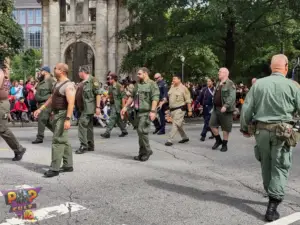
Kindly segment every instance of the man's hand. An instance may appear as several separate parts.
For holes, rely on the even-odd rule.
[[[64,123],[64,128],[65,130],[69,130],[71,126],[71,124],[70,120],[66,120]]]
[[[158,108],[160,108],[161,109],[164,103],[164,101],[160,101],[157,107]]]
[[[99,116],[100,116],[101,112],[100,108],[96,108],[96,115]]]
[[[154,112],[150,112],[149,115],[151,121],[154,121],[156,117],[156,113]]]
[[[221,109],[222,114],[223,113],[226,112],[226,107],[223,106]]]
[[[121,113],[121,118],[123,121],[124,117],[124,116],[127,111],[127,107],[125,107],[121,110],[120,115]]]
[[[244,137],[249,138],[252,136],[248,133],[242,130],[239,131],[242,133]]]
[[[188,111],[188,116],[191,117],[192,117],[193,114],[192,111]]]
[[[38,118],[39,114],[42,112],[40,111],[42,110],[38,109],[34,112],[34,117],[37,118]]]

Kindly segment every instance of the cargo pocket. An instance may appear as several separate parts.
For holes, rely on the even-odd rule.
[[[142,131],[143,134],[147,135],[149,133],[150,129],[150,125],[151,123],[149,117],[147,116],[149,118],[145,118],[145,120],[143,124]]]
[[[292,153],[291,148],[290,148],[286,146],[284,146],[281,151],[281,156],[280,160],[281,166],[283,169],[288,169],[286,170],[290,169],[292,162]]]
[[[255,158],[260,162],[261,160],[260,152],[258,147],[256,144],[254,147]]]

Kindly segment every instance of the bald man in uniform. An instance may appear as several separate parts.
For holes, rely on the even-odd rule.
[[[215,137],[216,141],[212,149],[215,150],[222,144],[221,151],[225,153],[228,149],[227,146],[229,135],[232,129],[233,117],[233,113],[235,109],[236,97],[236,91],[235,84],[229,78],[229,72],[227,68],[220,68],[218,75],[219,75],[219,81],[216,86],[213,99],[213,109],[210,120],[209,125]],[[220,137],[218,127],[221,127],[223,134],[223,141]]]
[[[287,182],[289,171],[291,167],[292,151],[292,146],[278,134],[277,129],[284,125],[288,126],[293,119],[294,113],[300,111],[300,95],[299,86],[291,80],[286,78],[288,71],[288,60],[285,55],[280,54],[273,56],[271,63],[272,74],[267,77],[259,79],[251,89],[247,95],[242,109],[240,123],[241,121],[241,131],[246,137],[250,136],[249,125],[254,123],[256,127],[255,135],[256,145],[254,148],[256,159],[260,162],[261,166],[264,189],[268,194],[269,198],[269,202],[265,217],[266,221],[272,221],[277,220],[280,216],[277,210],[278,205],[282,202],[285,194],[285,187]],[[290,127],[286,129],[292,129]]]

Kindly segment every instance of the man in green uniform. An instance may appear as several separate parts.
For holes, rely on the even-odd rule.
[[[54,87],[51,97],[47,100],[45,104],[38,109],[34,114],[35,117],[38,117],[41,112],[47,108],[51,107],[54,114],[53,125],[52,153],[52,158],[51,167],[48,171],[44,173],[45,177],[51,177],[58,176],[60,172],[73,172],[73,160],[72,149],[70,144],[68,140],[68,131],[71,126],[71,117],[73,113],[74,106],[75,100],[75,93],[76,91],[74,85],[68,78],[68,65],[62,63],[58,63],[54,69],[55,76],[57,80],[57,82]],[[63,165],[60,169],[60,165],[63,160]]]
[[[149,78],[149,70],[144,67],[138,70],[138,75],[139,83],[135,87],[131,96],[128,100],[125,107],[121,111],[122,118],[131,104],[134,100],[134,107],[137,112],[137,131],[139,138],[139,155],[134,157],[135,160],[143,161],[147,161],[153,153],[150,147],[149,140],[149,134],[151,121],[153,121],[156,117],[156,109],[159,99],[160,92],[156,82],[155,82]]]
[[[105,133],[101,134],[101,137],[106,138],[110,138],[110,134],[115,125],[117,124],[121,130],[122,133],[118,136],[120,137],[124,137],[129,134],[128,133],[126,129],[126,125],[122,119],[121,118],[120,112],[122,107],[122,101],[126,96],[124,90],[122,90],[122,85],[118,82],[118,78],[116,74],[112,73],[108,76],[108,80],[110,84],[108,92],[108,94],[110,101],[110,110],[111,108],[110,116],[110,120]]]
[[[235,108],[236,98],[236,90],[235,85],[229,78],[229,72],[227,68],[220,68],[219,73],[219,81],[216,86],[213,99],[213,109],[210,120],[209,125],[215,137],[216,141],[212,149],[215,150],[222,144],[221,151],[225,153],[228,149],[227,146],[229,135],[232,129],[233,119],[233,112]],[[220,125],[223,132],[223,142],[220,136],[218,127],[220,127]]]
[[[0,135],[8,145],[14,152],[15,157],[11,160],[14,161],[20,161],[27,149],[20,145],[20,144],[14,135],[11,131],[7,126],[8,120],[8,115],[10,112],[10,104],[8,100],[8,96],[9,90],[8,83],[4,81],[9,79],[9,69],[7,65],[2,62],[3,63],[0,67]]]
[[[255,154],[256,159],[261,162],[262,175],[264,188],[269,197],[269,202],[265,217],[266,221],[272,221],[276,220],[280,217],[277,208],[283,199],[285,194],[285,188],[291,163],[292,149],[286,140],[282,139],[276,130],[285,122],[287,126],[293,119],[293,114],[300,110],[300,91],[298,86],[292,81],[286,78],[288,70],[288,58],[281,54],[273,56],[271,64],[272,74],[270,76],[257,80],[250,90],[246,97],[242,110],[240,119],[241,123],[241,130],[247,138],[253,131],[253,124],[255,124],[255,130],[254,134],[256,139]]]
[[[51,95],[51,94],[55,80],[50,73],[50,68],[46,66],[41,69],[40,77],[39,78],[39,82],[36,88],[35,98],[38,104],[38,107],[40,107],[48,100]],[[32,144],[38,144],[43,143],[45,127],[46,127],[51,131],[53,132],[52,122],[50,121],[51,113],[51,108],[46,108],[48,109],[43,110],[39,116],[38,121],[38,133],[36,138],[37,139],[32,142]]]
[[[80,116],[78,126],[78,135],[80,143],[80,147],[76,152],[76,154],[82,154],[86,151],[94,151],[94,143],[93,120],[95,112],[98,117],[101,114],[100,107],[101,94],[100,87],[98,80],[89,74],[89,68],[86,66],[82,66],[79,70],[79,76],[82,80],[79,84],[76,91],[76,98],[75,96],[76,108],[80,111]]]

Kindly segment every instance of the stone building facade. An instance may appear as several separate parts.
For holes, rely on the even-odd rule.
[[[89,65],[92,73],[94,75],[104,83],[108,71],[118,72],[123,58],[129,49],[127,43],[119,42],[116,36],[117,32],[129,25],[129,13],[122,4],[121,0],[37,0],[42,6],[43,52],[43,65],[49,65],[52,70],[57,62],[64,62],[68,64],[70,70],[69,77],[74,80],[78,80],[78,70],[81,65]]]

